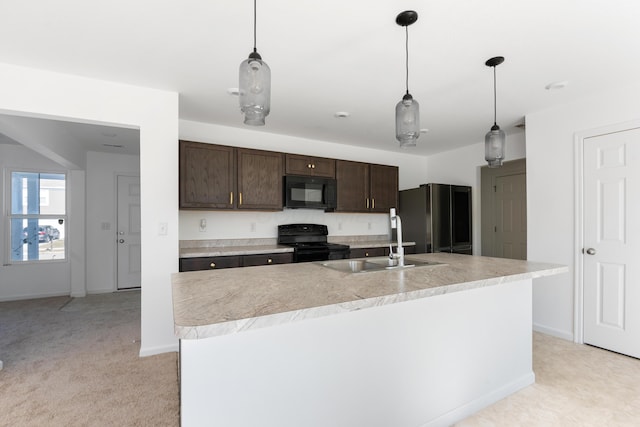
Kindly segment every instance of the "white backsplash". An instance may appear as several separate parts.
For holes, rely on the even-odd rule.
[[[326,213],[320,210],[308,209],[286,209],[278,212],[208,211],[199,211],[179,210],[179,240],[233,239],[248,238],[252,239],[277,237],[277,226],[281,224],[300,223],[327,224],[329,236],[378,235],[391,235],[389,214]],[[203,218],[206,222],[206,230],[200,231],[200,225]]]

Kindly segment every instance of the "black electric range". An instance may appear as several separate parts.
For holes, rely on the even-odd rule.
[[[350,258],[350,249],[348,245],[329,243],[327,241],[328,230],[326,225],[314,224],[287,224],[278,226],[278,244],[290,246],[294,248],[294,262],[320,261],[325,260]]]

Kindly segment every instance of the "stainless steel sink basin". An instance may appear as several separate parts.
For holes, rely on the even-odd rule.
[[[345,259],[325,261],[320,263],[322,266],[343,272],[354,273],[358,273],[378,271],[402,269],[427,266],[441,265],[441,263],[435,262],[418,260],[405,257],[405,266],[400,266],[396,264],[397,260],[394,260],[387,257],[373,257],[375,258],[353,259]]]

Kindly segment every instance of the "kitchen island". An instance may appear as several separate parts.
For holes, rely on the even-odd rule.
[[[359,273],[346,273],[324,267],[320,262],[174,274],[172,279],[175,331],[180,340],[181,414],[182,426],[216,425],[233,426],[428,426],[449,425],[534,382],[531,354],[532,312],[532,279],[567,272],[566,267],[551,264],[451,254],[408,255],[406,260],[429,261],[437,265]]]

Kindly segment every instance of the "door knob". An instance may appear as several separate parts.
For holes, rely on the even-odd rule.
[[[119,243],[123,243],[126,241],[123,239],[119,239]]]
[[[589,248],[584,251],[584,252],[589,255],[594,255],[596,254],[596,250],[593,248]]]

